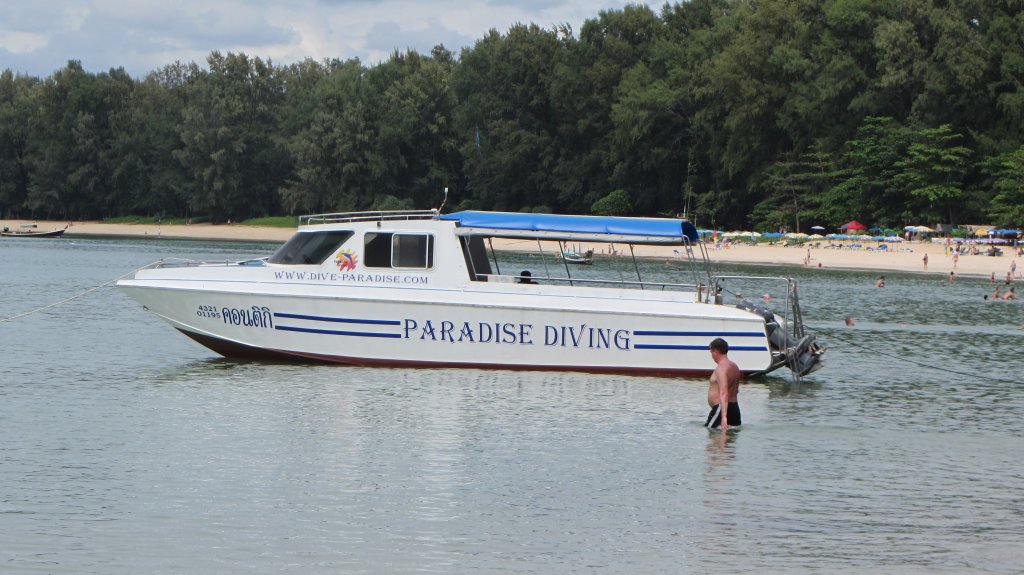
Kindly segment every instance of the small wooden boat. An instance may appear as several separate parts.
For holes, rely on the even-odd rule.
[[[590,249],[585,251],[575,250],[571,250],[563,243],[562,251],[562,255],[566,263],[572,264],[589,265],[593,264],[594,249]]]
[[[66,232],[68,225],[61,229],[46,231],[39,230],[37,224],[21,224],[18,229],[14,230],[5,227],[0,232],[0,236],[7,237],[36,238],[53,238],[62,236]]]

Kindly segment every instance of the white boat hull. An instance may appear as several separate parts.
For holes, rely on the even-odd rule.
[[[584,290],[591,297],[559,295],[496,292],[494,288],[475,291],[344,286],[302,286],[303,294],[289,293],[288,287],[254,283],[233,286],[225,282],[171,282],[139,279],[122,281],[120,285],[149,310],[205,346],[225,356],[308,360],[370,366],[459,367],[672,375],[703,375],[715,368],[707,347],[714,337],[723,337],[730,343],[730,356],[746,374],[767,371],[772,359],[762,317],[730,307],[692,302],[693,294],[634,292],[628,296],[604,297],[602,289]]]
[[[532,276],[527,270],[502,273],[494,249],[488,253],[483,238],[499,237],[564,244],[568,241],[685,245],[697,240],[696,228],[682,220],[478,212],[443,215],[433,211],[305,215],[297,233],[270,258],[240,262],[158,262],[117,283],[148,309],[206,347],[227,356],[308,360],[372,366],[451,367],[670,375],[705,375],[715,368],[708,346],[718,336],[728,341],[730,357],[745,374],[761,373],[792,364],[805,374],[817,366],[820,352],[809,338],[798,342],[763,309],[718,304],[721,286],[709,275],[692,274],[692,283],[654,283],[634,281],[572,277]]]

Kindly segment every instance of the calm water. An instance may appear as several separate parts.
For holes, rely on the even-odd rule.
[[[371,369],[226,361],[192,343],[110,286],[42,312],[0,324],[0,573],[703,573],[716,569],[765,573],[1020,573],[1024,567],[1024,380],[1021,360],[1024,308],[1019,302],[984,302],[988,281],[961,278],[951,287],[918,275],[887,274],[889,288],[873,289],[874,274],[786,268],[800,283],[805,320],[829,346],[827,367],[798,386],[782,375],[745,383],[740,394],[745,426],[726,436],[705,431],[705,381],[542,373]],[[69,298],[164,256],[216,259],[268,254],[267,244],[68,238],[0,241],[0,318]],[[777,273],[781,269],[735,268],[746,273]],[[653,274],[669,269],[655,261]]]

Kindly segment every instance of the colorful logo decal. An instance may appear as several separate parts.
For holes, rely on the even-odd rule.
[[[335,262],[338,266],[340,271],[344,271],[355,270],[358,262],[357,255],[347,250],[340,250],[335,257]]]

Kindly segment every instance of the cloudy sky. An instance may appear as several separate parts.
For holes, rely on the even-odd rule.
[[[123,0],[15,0],[5,6],[0,22],[0,68],[45,78],[74,58],[88,71],[97,73],[121,66],[136,78],[175,61],[204,63],[210,51],[239,52],[284,64],[306,59],[359,57],[368,66],[387,58],[392,51],[410,48],[426,54],[439,42],[454,52],[482,37],[492,27],[503,33],[514,23],[534,23],[549,29],[560,23],[569,23],[577,34],[584,20],[596,17],[600,10],[622,8],[628,1],[601,0]]]

